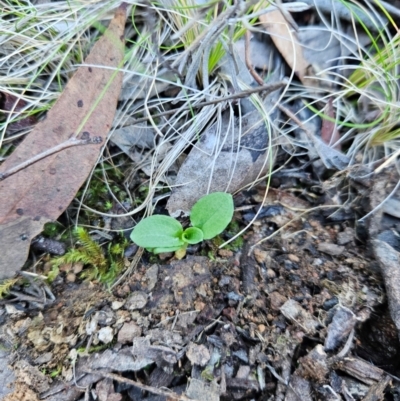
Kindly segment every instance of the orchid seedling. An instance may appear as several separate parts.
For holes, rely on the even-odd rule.
[[[180,257],[184,256],[188,244],[196,244],[202,241],[213,238],[222,232],[228,225],[232,219],[234,210],[232,194],[217,192],[205,196],[199,199],[193,207],[190,213],[190,217],[191,227],[184,229],[179,221],[169,216],[163,215],[154,215],[144,219],[136,225],[131,234],[132,241],[138,245],[155,254],[175,251]]]

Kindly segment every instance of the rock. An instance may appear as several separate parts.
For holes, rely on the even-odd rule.
[[[131,343],[135,337],[140,337],[142,331],[140,327],[134,323],[133,322],[129,322],[124,324],[118,333],[117,341],[120,343],[125,344]]]
[[[324,242],[326,243],[323,243],[319,244],[317,249],[321,252],[328,254],[332,256],[338,256],[342,254],[344,252],[345,248],[344,246],[340,246],[335,244]]]
[[[106,306],[101,310],[97,312],[97,321],[100,326],[109,326],[114,324],[116,320],[116,316],[114,312],[110,307]]]
[[[53,357],[53,353],[51,352],[47,352],[40,355],[40,356],[36,358],[34,362],[36,366],[37,365],[41,365],[46,363],[50,361]]]
[[[275,291],[270,294],[269,295],[270,305],[271,309],[275,311],[279,311],[281,307],[287,300],[287,298],[279,293]]]
[[[148,299],[148,295],[145,292],[141,291],[134,291],[128,299],[125,304],[125,309],[130,310],[139,310],[143,308],[146,304]]]
[[[8,364],[11,358],[9,352],[4,350],[0,349],[0,400],[8,394],[13,392],[13,385],[15,381],[15,375],[13,371]]]
[[[199,401],[219,401],[220,397],[220,389],[217,383],[213,382],[209,384],[197,379],[191,379],[189,383],[188,387],[186,391],[186,397],[196,399]]]
[[[187,352],[186,350],[186,355],[191,363],[194,365],[205,366],[208,362],[210,359],[210,354],[208,349],[203,345],[198,345],[194,343],[190,343]]]
[[[237,373],[236,376],[237,379],[247,379],[250,373],[250,366],[246,365],[240,365]]]
[[[295,325],[299,326],[309,334],[315,334],[320,323],[307,311],[296,301],[291,299],[284,303],[280,309],[282,314],[288,319],[292,321]]]
[[[296,255],[292,254],[290,254],[289,253],[288,258],[291,262],[298,263],[300,262],[300,258]]]
[[[106,344],[110,343],[113,339],[113,330],[111,327],[107,326],[102,328],[98,331],[98,339],[105,344]]]
[[[113,301],[111,305],[111,309],[117,311],[115,310],[119,310],[125,303],[125,301]]]
[[[157,282],[158,276],[159,268],[157,264],[154,264],[148,268],[145,275],[145,278],[147,282],[147,288],[150,292],[154,288]]]
[[[354,240],[355,234],[354,229],[350,228],[351,227],[346,227],[344,231],[337,234],[337,243],[340,245],[346,245],[346,244],[351,242]]]

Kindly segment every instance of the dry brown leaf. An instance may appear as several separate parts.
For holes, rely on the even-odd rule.
[[[11,277],[22,267],[27,257],[31,240],[42,231],[43,225],[47,222],[55,220],[67,208],[86,179],[97,160],[102,146],[100,142],[81,146],[74,146],[51,155],[31,165],[0,182],[0,279]],[[60,97],[45,119],[38,124],[13,153],[0,167],[0,174],[39,154],[64,142],[75,135],[79,138],[101,136],[104,140],[110,130],[122,84],[122,72],[116,72],[121,65],[124,55],[123,36],[126,17],[126,6],[121,4],[103,37],[95,45],[85,61],[86,66],[81,66],[70,80]]]
[[[0,93],[0,111],[7,115],[8,114],[12,114],[12,116],[23,110],[27,104],[24,100],[17,97],[11,94],[4,92]],[[24,117],[19,120],[9,124],[7,128],[7,132],[12,132],[30,127],[36,124],[37,120],[35,115],[31,115],[33,116]]]
[[[321,139],[327,144],[335,149],[339,151],[341,150],[341,143],[335,144],[340,140],[340,136],[339,132],[335,126],[334,122],[325,118],[322,120],[321,135]],[[327,105],[325,113],[332,119],[336,118],[335,117],[335,111],[333,105],[333,101],[330,97]]]
[[[166,207],[171,216],[177,217],[182,213],[188,215],[193,205],[201,196],[214,192],[228,192],[233,193],[258,179],[266,174],[275,155],[273,147],[269,149],[270,137],[274,135],[274,124],[271,124],[271,130],[265,121],[265,117],[257,109],[231,122],[229,111],[223,113],[220,121],[212,125],[202,134],[201,138],[191,150],[181,167],[176,178],[175,185]],[[280,95],[278,90],[268,94],[264,100],[264,107],[266,112],[270,113],[269,118],[273,123],[278,117],[278,113],[274,111],[274,107]],[[270,77],[270,84],[281,81],[281,72],[278,68]]]
[[[263,14],[259,18],[267,32],[269,33],[275,45],[280,53],[284,58],[289,66],[295,71],[302,83],[304,78],[307,75],[310,64],[305,58],[303,53],[303,49],[297,37],[296,33],[289,25],[287,21],[279,10],[276,10],[271,12]]]

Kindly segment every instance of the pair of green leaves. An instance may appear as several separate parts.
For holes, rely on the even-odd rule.
[[[186,248],[188,244],[196,244],[204,240],[210,239],[221,233],[227,226],[232,219],[234,208],[232,195],[220,192],[216,192],[205,196],[198,200],[191,210],[190,219],[192,226],[184,230],[180,222],[170,216],[160,215],[154,215],[144,219],[136,225],[131,235],[131,240],[138,245],[154,253],[171,252]]]

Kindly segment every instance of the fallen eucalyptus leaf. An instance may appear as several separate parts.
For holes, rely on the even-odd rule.
[[[40,121],[32,131],[0,167],[1,174],[36,156],[65,142],[75,135],[85,138],[99,136],[106,138],[113,120],[122,83],[122,72],[118,72],[124,57],[123,35],[126,17],[126,5],[121,5],[117,10],[115,16],[105,33],[93,47],[83,66],[78,69],[53,107],[47,114],[46,119]],[[2,199],[0,207],[0,279],[11,277],[22,267],[27,257],[31,240],[42,231],[43,225],[47,222],[56,220],[71,202],[91,171],[97,160],[102,146],[101,142],[72,148],[68,148],[44,158],[30,165],[0,182],[0,198]]]

